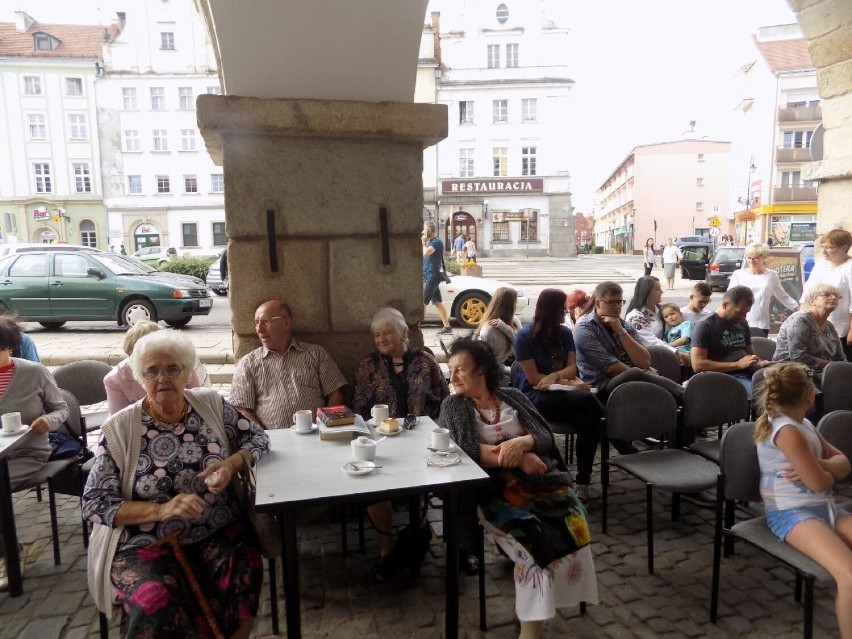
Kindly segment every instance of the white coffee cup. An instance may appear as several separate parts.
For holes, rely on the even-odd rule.
[[[449,429],[437,427],[429,433],[429,437],[430,447],[439,451],[447,451],[450,447],[450,438]]]
[[[296,431],[306,431],[311,429],[313,421],[313,412],[310,410],[298,410],[293,416],[293,423]]]
[[[367,437],[362,436],[352,440],[351,445],[353,459],[359,461],[372,461],[375,459],[376,449],[375,441]]]
[[[4,414],[0,417],[0,421],[2,421],[2,428],[5,433],[14,433],[21,429],[22,424],[20,412],[11,412]]]
[[[388,405],[384,404],[377,404],[372,407],[371,412],[372,417],[376,426],[378,426],[385,420],[389,418],[389,409]]]

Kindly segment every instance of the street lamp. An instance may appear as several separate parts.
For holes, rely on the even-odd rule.
[[[746,207],[745,212],[739,216],[740,220],[744,222],[744,240],[748,241],[748,221],[754,221],[754,215],[751,209],[756,204],[757,198],[752,196],[751,188],[752,182],[752,175],[756,169],[754,162],[754,154],[750,158],[747,177],[747,194],[745,198],[739,197],[737,202]]]

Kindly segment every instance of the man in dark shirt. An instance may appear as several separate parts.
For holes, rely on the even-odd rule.
[[[434,305],[443,325],[437,334],[448,334],[452,332],[449,325],[449,315],[443,303],[439,286],[442,280],[440,273],[443,259],[444,247],[442,240],[436,235],[436,227],[433,222],[429,221],[424,223],[422,238],[423,250],[423,294],[424,310],[430,303]]]
[[[714,314],[696,325],[692,334],[691,353],[692,368],[697,373],[708,371],[729,373],[741,382],[750,396],[752,392],[752,376],[756,369],[771,365],[770,361],[758,359],[751,342],[751,335],[745,319],[754,302],[753,292],[747,286],[736,286],[725,292],[721,305]]]

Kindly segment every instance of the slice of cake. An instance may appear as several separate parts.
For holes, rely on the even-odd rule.
[[[381,422],[380,426],[380,430],[386,433],[395,433],[399,431],[400,427],[396,419],[386,419]]]

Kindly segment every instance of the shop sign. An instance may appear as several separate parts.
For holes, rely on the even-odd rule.
[[[526,221],[527,217],[525,211],[518,211],[516,212],[504,212],[503,217],[503,221],[509,222],[510,221]]]
[[[792,297],[797,300],[801,298],[803,287],[802,268],[799,249],[793,250],[789,249],[773,249],[766,259],[766,267],[775,271],[778,275],[784,290]],[[770,321],[772,326],[776,328],[794,312],[786,307],[773,297],[770,309]]]
[[[50,220],[50,214],[46,207],[39,207],[33,210],[33,219],[37,221]]]
[[[484,179],[462,180],[442,180],[441,189],[443,194],[460,193],[522,193],[543,192],[543,178],[516,178],[512,179]]]

